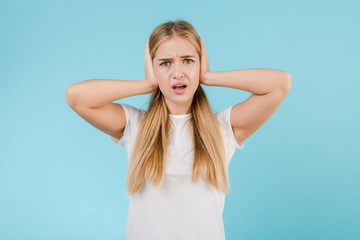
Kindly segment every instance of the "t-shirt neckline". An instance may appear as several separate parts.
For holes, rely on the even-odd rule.
[[[188,114],[177,115],[169,114],[170,117],[175,118],[187,118],[192,116],[192,113],[186,113]]]

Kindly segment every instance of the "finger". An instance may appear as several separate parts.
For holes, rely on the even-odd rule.
[[[202,44],[202,48],[205,54],[206,54],[206,48],[203,40],[201,39]]]
[[[147,40],[145,48],[144,57],[146,58],[148,46],[148,42]]]
[[[148,60],[149,58],[149,47],[148,40],[146,43],[145,56]]]
[[[202,37],[200,37],[201,39],[201,45],[202,51],[205,55],[206,53],[206,48],[204,43]]]

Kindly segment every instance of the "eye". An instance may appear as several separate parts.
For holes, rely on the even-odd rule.
[[[166,64],[170,62],[166,61],[164,62],[163,62],[160,64],[158,65],[162,66],[169,66]],[[184,59],[184,61],[190,60],[191,62],[195,62],[191,59]],[[189,64],[190,64],[190,63],[189,62]],[[164,64],[165,64],[166,65],[164,65]]]
[[[163,62],[159,65],[162,66],[166,66],[162,64],[167,63],[169,62]]]

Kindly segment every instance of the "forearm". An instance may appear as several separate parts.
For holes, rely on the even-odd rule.
[[[259,68],[253,68],[249,69],[244,69],[228,71],[210,72],[206,72],[204,84],[211,86],[219,86],[224,87],[233,88],[246,91],[256,94],[265,94],[275,90],[289,90],[291,85],[291,76],[288,72],[280,70],[269,69]]]
[[[144,80],[123,80],[101,79],[91,79],[80,82],[71,84],[66,90],[66,98],[69,105],[83,104],[89,107],[99,107],[117,100],[132,96],[150,93],[154,90],[153,86],[150,81]]]

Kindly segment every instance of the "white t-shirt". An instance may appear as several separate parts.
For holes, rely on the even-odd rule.
[[[159,189],[146,179],[144,188],[132,195],[130,195],[128,216],[125,240],[200,240],[204,239],[209,240],[221,240],[225,239],[225,235],[222,216],[225,200],[225,194],[219,191],[208,181],[203,181],[200,176],[195,184],[191,182],[191,178],[192,166],[194,158],[191,118],[192,113],[181,115],[169,115],[174,127],[170,129],[168,154],[166,158],[168,165],[165,171],[164,181]],[[126,149],[129,161],[140,122],[146,110],[139,109],[127,104],[122,104],[126,115],[126,124],[123,137],[120,140],[110,136],[114,144],[119,144]],[[221,130],[224,137],[228,165],[236,149],[243,149],[244,141],[239,146],[234,137],[230,122],[230,118],[231,106],[215,114],[221,122]]]

